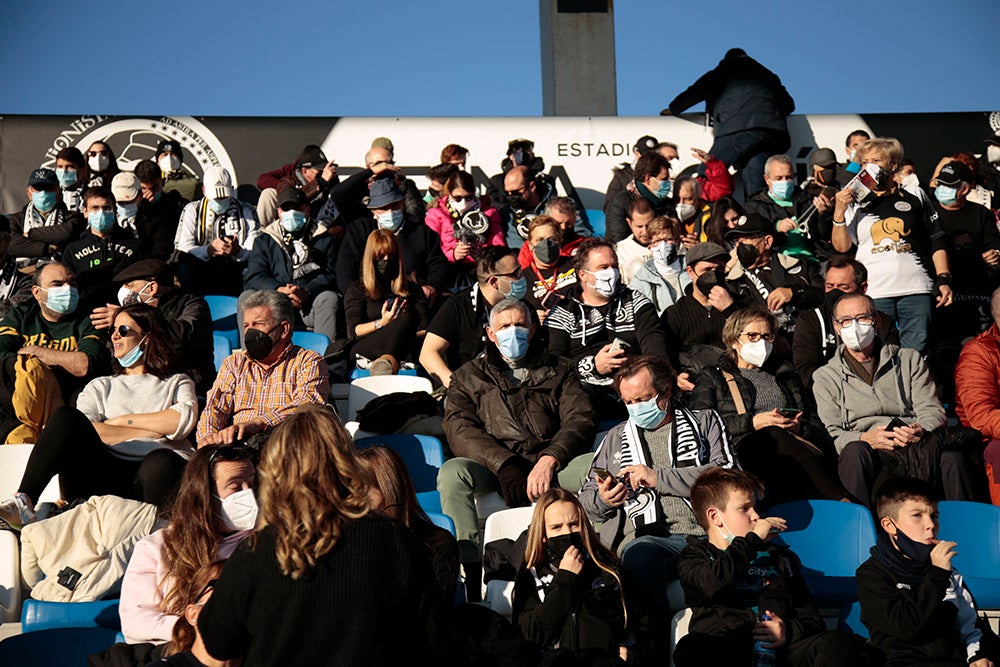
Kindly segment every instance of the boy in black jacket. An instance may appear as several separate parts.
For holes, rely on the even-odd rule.
[[[825,625],[802,579],[799,560],[789,549],[765,542],[773,535],[785,529],[787,523],[779,517],[760,518],[753,507],[763,491],[760,480],[745,471],[716,468],[702,474],[691,488],[691,502],[696,518],[707,533],[707,539],[690,537],[688,545],[681,553],[678,568],[687,603],[693,611],[688,634],[678,642],[673,661],[679,667],[699,665],[751,665],[754,642],[764,642],[775,650],[777,665],[814,665],[855,667],[863,662],[852,637],[835,631],[825,631]],[[761,620],[765,614],[771,620]]]
[[[932,487],[923,481],[911,478],[892,478],[883,483],[876,496],[876,508],[881,529],[871,557],[857,569],[857,580],[862,622],[870,629],[870,643],[885,654],[887,667],[899,665],[993,667],[996,657],[993,645],[983,645],[992,638],[992,634],[985,636],[977,625],[978,615],[973,599],[960,574],[951,567],[957,543],[936,539],[939,527],[937,504]]]

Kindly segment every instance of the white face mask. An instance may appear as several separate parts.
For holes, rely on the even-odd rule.
[[[91,170],[95,172],[103,172],[109,167],[109,159],[106,155],[102,155],[92,156],[88,158],[88,165]]]
[[[987,159],[989,163],[996,164],[1000,163],[1000,146],[990,144],[987,148]]]
[[[460,215],[473,208],[478,208],[478,201],[475,199],[459,199],[449,198],[449,203],[453,210]]]
[[[619,270],[616,268],[607,268],[596,271],[587,271],[595,277],[594,289],[601,295],[609,298],[614,295],[617,290],[619,278]]]
[[[873,343],[876,334],[874,325],[855,322],[841,328],[840,335],[841,338],[847,348],[854,351],[861,351],[869,346]]]
[[[773,349],[773,343],[762,338],[754,343],[744,343],[738,352],[740,357],[747,363],[758,368],[762,367],[770,355]]]
[[[919,189],[920,183],[919,178],[916,173],[910,173],[903,177],[900,184],[902,187],[912,191],[913,190]]]
[[[259,509],[253,489],[246,489],[232,494],[220,500],[221,506],[219,513],[226,530],[234,532],[252,530],[255,526]]]
[[[678,217],[681,221],[685,221],[695,215],[697,209],[694,205],[688,204],[676,204],[676,212]]]
[[[161,156],[158,163],[161,170],[166,173],[177,171],[180,167],[180,159],[175,155],[167,153]]]

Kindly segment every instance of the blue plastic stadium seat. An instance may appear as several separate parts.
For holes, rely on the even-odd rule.
[[[381,445],[393,450],[400,455],[412,478],[418,502],[426,513],[441,513],[440,495],[437,490],[437,474],[444,461],[444,451],[442,443],[436,438],[425,435],[394,434],[365,437],[355,441],[358,449]]]
[[[370,371],[366,369],[355,368],[352,372],[350,378],[352,380],[370,376]],[[400,368],[396,375],[402,375],[417,376],[418,374],[416,368]]]
[[[594,232],[594,236],[604,236],[606,232],[606,217],[604,211],[600,209],[586,209],[587,218]]]
[[[292,338],[292,342],[300,347],[317,352],[320,356],[325,356],[330,340],[326,335],[309,331],[293,331]]]
[[[0,665],[23,667],[50,667],[58,665],[88,665],[88,656],[104,651],[115,643],[116,630],[101,628],[58,628],[24,633],[9,637],[0,642]]]
[[[982,503],[958,501],[943,501],[939,503],[940,521],[939,539],[958,542],[957,553],[951,564],[963,577],[977,604],[980,609],[1000,609],[1000,570],[996,567],[1000,560],[1000,507]]]
[[[788,529],[774,538],[775,543],[788,545],[802,562],[803,577],[818,607],[838,608],[857,599],[855,571],[868,558],[876,540],[875,526],[870,513],[865,507],[849,503],[825,500],[807,500],[781,504],[770,509],[768,514],[786,519]]]
[[[121,628],[119,613],[119,599],[113,599],[88,602],[56,602],[28,599],[23,602],[21,620],[23,633],[60,628],[100,628],[117,631]]]
[[[845,605],[841,610],[838,619],[837,629],[849,633],[856,635],[867,640],[869,636],[868,628],[862,623],[860,615],[861,607],[860,602],[855,602]]]
[[[237,314],[237,297],[221,295],[208,295],[204,297],[208,305],[213,322],[213,330],[218,333],[222,333],[227,336],[233,349],[240,348]]]
[[[223,333],[213,332],[214,344],[214,354],[215,366],[217,371],[221,369],[224,359],[232,353],[232,346],[229,337]]]
[[[437,512],[426,512],[428,517],[434,525],[449,531],[455,537],[456,532],[453,520],[448,515]]]

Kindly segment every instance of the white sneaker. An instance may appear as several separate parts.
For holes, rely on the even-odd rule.
[[[7,529],[18,532],[26,525],[36,520],[36,515],[30,504],[30,500],[24,493],[17,493],[12,497],[4,501],[0,502],[0,529]]]

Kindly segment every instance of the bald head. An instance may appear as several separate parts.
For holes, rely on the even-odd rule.
[[[528,176],[529,170],[526,166],[517,166],[509,170],[505,176],[504,181],[505,190],[512,191],[523,188],[529,180]]]
[[[382,147],[373,147],[366,153],[365,158],[366,167],[370,168],[374,165],[380,162],[391,162],[393,158],[390,152],[386,149]]]

